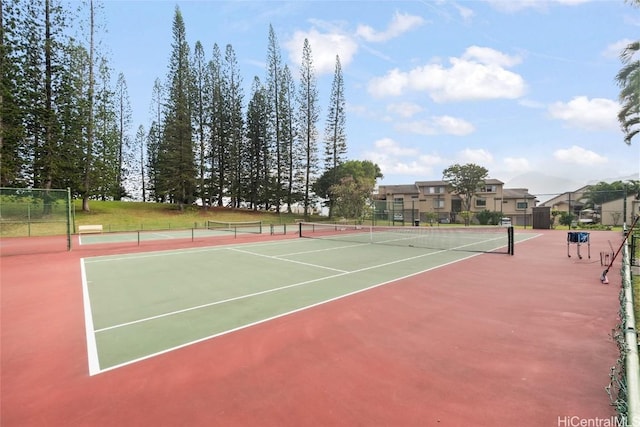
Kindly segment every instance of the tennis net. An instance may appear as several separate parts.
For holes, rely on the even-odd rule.
[[[450,227],[410,227],[354,225],[322,223],[300,223],[299,228],[300,237],[359,243],[368,243],[395,246],[415,247],[439,250],[452,250],[472,252],[483,252],[514,254],[514,238],[513,227],[490,226]]]
[[[247,233],[251,233],[262,234],[262,221],[250,221],[228,222],[216,221],[212,220],[208,220],[206,224],[207,229],[211,230],[220,231],[242,232]]]

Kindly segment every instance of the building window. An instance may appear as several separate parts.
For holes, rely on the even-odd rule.
[[[486,207],[486,199],[482,198],[476,198],[475,202],[475,206],[478,207],[482,208]]]
[[[435,186],[437,187],[426,187],[426,194],[443,194],[444,192],[444,187],[440,186]]]
[[[526,202],[517,202],[516,205],[516,209],[520,210],[524,210],[528,208],[528,202],[524,201]]]
[[[495,185],[486,185],[480,189],[480,192],[491,193],[496,193],[497,191],[497,186]]]
[[[445,205],[445,203],[444,199],[435,199],[433,200],[434,204],[434,208],[437,209],[443,209]]]

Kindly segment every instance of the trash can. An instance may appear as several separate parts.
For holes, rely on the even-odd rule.
[[[420,224],[420,220],[414,220],[414,226],[419,226]]]

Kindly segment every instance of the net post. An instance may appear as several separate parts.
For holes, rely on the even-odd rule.
[[[515,227],[512,226],[508,227],[508,254],[513,256],[514,254],[514,249],[515,245],[514,238],[514,228]]]
[[[71,191],[69,187],[67,187],[66,196],[66,204],[67,210],[66,214],[67,238],[67,251],[71,251],[72,247],[71,230]]]
[[[298,231],[299,237],[302,238],[302,222],[299,222],[298,225],[299,230]]]

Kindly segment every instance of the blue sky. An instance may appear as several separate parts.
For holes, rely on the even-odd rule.
[[[200,40],[209,59],[215,42],[224,50],[227,43],[233,45],[244,81],[246,105],[254,75],[264,80],[269,24],[273,26],[283,57],[297,79],[304,38],[309,38],[319,88],[321,117],[317,127],[323,136],[336,53],[340,57],[346,89],[348,158],[377,162],[385,176],[379,184],[402,184],[441,179],[443,170],[454,163],[475,163],[489,169],[489,177],[541,192],[538,175],[557,177],[576,184],[621,177],[640,179],[640,140],[626,146],[616,117],[619,107],[615,75],[621,69],[620,49],[640,35],[640,10],[621,0],[595,1],[584,0],[364,1],[105,1],[102,12],[107,30],[100,37],[115,73],[124,72],[133,111],[132,135],[140,124],[149,129],[152,85],[156,77],[165,80],[172,41],[172,23],[176,4],[180,7],[191,47]],[[560,192],[574,188],[555,188]]]

